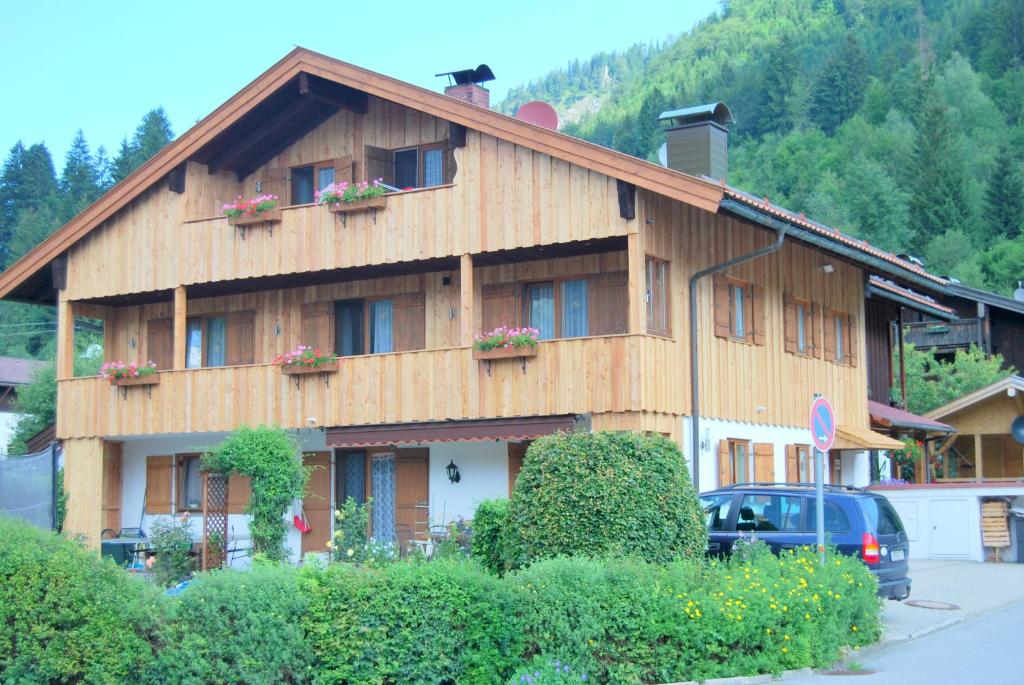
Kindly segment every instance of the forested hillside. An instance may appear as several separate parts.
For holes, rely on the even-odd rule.
[[[656,117],[664,110],[718,100],[726,101],[738,120],[730,135],[730,183],[890,249],[921,256],[933,272],[955,276],[964,282],[1009,294],[1024,274],[1024,3],[1020,0],[732,0],[697,27],[662,47],[632,48],[626,55],[604,54],[511,91],[502,106],[508,110],[530,99],[545,99],[564,112],[581,102],[600,103],[565,126],[565,132],[652,160],[664,137]]]

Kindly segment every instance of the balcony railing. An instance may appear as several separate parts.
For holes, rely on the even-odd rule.
[[[343,358],[339,372],[322,378],[312,375],[296,381],[271,364],[163,371],[158,385],[121,391],[97,377],[60,381],[58,397],[58,434],[60,438],[104,437],[234,430],[240,425],[270,424],[295,429],[301,428],[485,417],[644,410],[681,412],[686,386],[665,369],[682,367],[674,341],[643,335],[618,335],[542,342],[537,356],[524,365],[513,361],[492,363],[489,374],[482,363],[472,359],[471,348],[441,349]]]
[[[945,351],[968,347],[982,344],[977,319],[963,319],[953,322],[922,322],[905,324],[904,331],[904,341],[914,344],[917,348],[928,349],[934,347],[941,351]]]

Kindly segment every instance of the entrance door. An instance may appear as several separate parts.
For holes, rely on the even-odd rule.
[[[117,535],[122,527],[122,517],[121,513],[122,501],[123,444],[119,442],[104,442],[103,483],[103,498],[102,502],[103,528],[113,530]]]
[[[303,501],[303,507],[306,519],[311,528],[310,532],[302,535],[301,546],[302,555],[308,552],[322,552],[327,550],[326,542],[330,540],[332,534],[331,483],[331,460],[329,451],[311,453],[304,456],[305,466],[313,467],[309,477],[308,492]]]
[[[970,530],[971,520],[969,499],[935,499],[930,502],[930,556],[949,558],[970,558]]]
[[[403,550],[407,551],[409,539],[426,539],[429,532],[428,484],[429,448],[399,449],[396,459],[395,480],[395,525],[396,537]]]

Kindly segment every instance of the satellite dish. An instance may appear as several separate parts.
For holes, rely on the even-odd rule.
[[[663,167],[667,167],[668,165],[667,146],[667,142],[660,145],[658,152],[658,158],[659,162]]]
[[[1024,444],[1024,416],[1018,416],[1012,421],[1010,429],[1013,438],[1019,443]]]
[[[552,130],[557,130],[559,122],[557,113],[552,106],[547,103],[540,101],[531,101],[521,106],[515,114],[515,118],[545,128]]]

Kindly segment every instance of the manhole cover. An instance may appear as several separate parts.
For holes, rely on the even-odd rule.
[[[915,599],[904,601],[904,604],[916,607],[937,610],[943,610],[947,611],[960,609],[959,605],[939,601]]]

